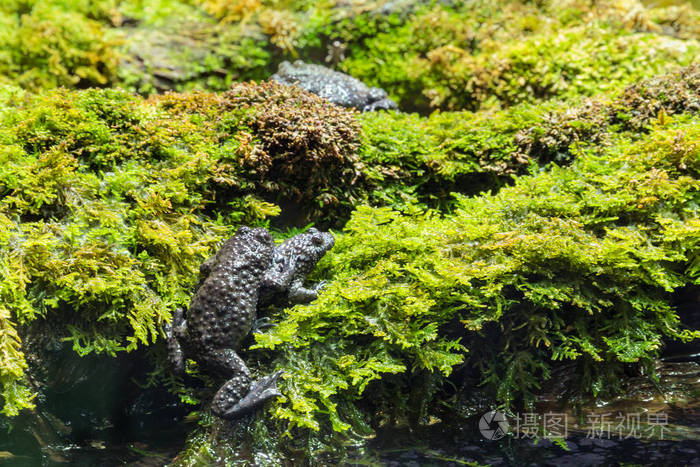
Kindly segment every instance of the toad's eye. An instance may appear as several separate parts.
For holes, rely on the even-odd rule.
[[[323,237],[320,235],[313,235],[311,240],[313,245],[319,246],[323,244]]]

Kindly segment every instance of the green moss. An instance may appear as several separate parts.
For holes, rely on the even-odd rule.
[[[375,205],[357,209],[317,274],[332,279],[318,302],[279,313],[277,327],[259,336],[251,368],[258,373],[285,368],[284,400],[271,409],[272,423],[257,420],[245,436],[207,418],[184,455],[199,459],[238,455],[228,443],[210,451],[211,443],[241,435],[256,449],[342,455],[346,441],[389,423],[417,424],[452,400],[451,383],[467,393],[478,383],[503,406],[531,399],[556,365],[563,360],[576,365],[580,392],[613,391],[627,365],[651,366],[663,337],[688,340],[698,335],[681,328],[668,296],[681,286],[700,281],[698,205],[698,65],[650,81],[641,79],[698,56],[697,11],[637,8],[635,16],[616,3],[388,2],[258,2],[102,0],[14,0],[0,5],[0,81],[35,91],[46,88],[123,85],[144,95],[168,89],[234,89],[225,93],[168,94],[144,99],[119,90],[55,91],[32,96],[14,87],[0,87],[0,355],[0,398],[3,414],[11,416],[32,405],[18,328],[43,319],[80,354],[126,352],[156,342],[173,308],[189,303],[198,265],[240,224],[265,225],[280,212],[301,222],[342,225],[357,204]],[[454,109],[425,116],[389,112],[354,114],[294,89],[271,84],[234,84],[236,80],[267,77],[278,60],[297,56],[322,62],[328,42],[336,39],[349,46],[338,67],[369,83],[385,87],[407,110]],[[288,428],[295,441],[270,442]]]
[[[697,220],[700,182],[700,120],[686,115],[636,141],[617,136],[610,144],[583,150],[568,168],[553,167],[536,175],[518,178],[516,184],[491,195],[470,198],[460,197],[454,214],[446,215],[410,209],[402,213],[385,208],[359,208],[321,267],[320,275],[333,278],[315,303],[287,310],[276,327],[256,337],[256,347],[273,350],[274,367],[285,370],[282,402],[271,410],[272,416],[295,427],[345,432],[386,422],[406,421],[435,411],[449,398],[449,387],[442,386],[449,377],[453,385],[468,384],[463,375],[472,374],[501,405],[532,398],[558,361],[571,361],[577,366],[579,392],[596,394],[613,391],[627,364],[643,365],[650,372],[663,338],[688,340],[699,336],[697,331],[683,330],[670,300],[670,292],[700,279],[692,264],[697,264],[700,227]],[[434,387],[448,391],[434,401]]]
[[[118,6],[118,11],[122,19],[132,19],[149,26],[154,27],[159,27],[164,26],[176,19],[188,18],[194,20],[201,20],[209,16],[200,8],[198,8],[194,1],[182,0],[120,0]]]
[[[428,117],[421,117],[416,114],[393,113],[366,113],[361,116],[364,137],[360,150],[360,156],[365,165],[367,184],[372,191],[368,197],[373,204],[400,206],[416,202],[434,206],[449,205],[452,191],[474,194],[484,190],[495,189],[510,181],[513,175],[525,173],[530,167],[531,160],[528,155],[518,151],[519,146],[515,136],[517,132],[540,122],[545,109],[524,105],[500,112],[473,113],[469,112],[455,112],[435,113]]]
[[[571,159],[571,147],[578,144],[602,143],[610,131],[626,131],[633,135],[646,132],[656,124],[664,122],[676,114],[697,112],[700,108],[700,64],[694,64],[657,77],[647,79],[630,86],[617,96],[611,99],[599,100],[590,99],[575,107],[556,107],[544,114],[539,122],[531,126],[525,127],[514,136],[518,144],[518,152],[526,154],[542,163],[553,160],[563,162]]]
[[[270,64],[269,40],[259,27],[246,24],[220,24],[195,5],[184,1],[166,0],[155,2],[104,0],[83,0],[78,2],[52,0],[47,2],[29,1],[4,2],[0,9],[0,77],[31,90],[45,89],[61,86],[82,88],[110,86],[116,84],[146,94],[166,90],[185,90],[194,89],[225,90],[235,81],[265,78]]]
[[[627,128],[638,131],[643,131],[657,120],[663,120],[665,116],[686,112],[700,112],[700,62],[691,66],[681,69],[672,73],[647,80],[627,88],[621,96],[613,102],[609,111],[612,122],[620,124]]]
[[[123,18],[141,21],[138,27],[119,28],[125,34],[124,63],[120,81],[144,94],[165,89],[197,89],[223,90],[236,80],[267,78],[281,59],[300,58],[316,62],[326,60],[366,82],[386,88],[405,110],[474,109],[492,105],[506,106],[524,102],[538,102],[552,98],[570,98],[619,90],[638,79],[660,73],[670,66],[688,64],[698,53],[697,12],[687,8],[646,8],[633,0],[628,6],[614,1],[590,3],[581,1],[525,3],[484,1],[448,4],[434,1],[372,1],[351,3],[294,1],[279,2],[251,0],[236,2],[217,0],[178,1],[161,0],[150,6],[140,0],[121,1],[118,10]],[[327,56],[327,47],[335,40],[346,46],[347,60]]]
[[[116,43],[108,39],[102,24],[82,14],[75,4],[56,2],[11,2],[0,7],[0,49],[4,50],[0,56],[0,76],[27,89],[40,89],[61,86],[79,87],[104,86],[112,83],[116,77],[117,57],[115,50]]]
[[[33,408],[32,400],[33,396],[29,390],[23,383],[27,363],[21,350],[21,341],[18,335],[9,309],[4,306],[0,306],[0,352],[3,356],[3,364],[0,370],[0,397],[3,402],[2,414],[9,416],[16,416],[23,408]],[[5,302],[12,301],[16,292],[12,289],[17,285],[10,280],[10,266],[4,258],[0,265],[4,277],[0,285],[0,298]],[[5,228],[12,224],[3,216],[1,219]]]
[[[357,171],[355,152],[358,128],[354,114],[295,88],[271,84],[262,85],[242,84],[225,94],[164,95],[147,100],[117,90],[57,91],[37,96],[25,95],[13,88],[1,93],[4,105],[0,113],[0,268],[3,272],[0,290],[0,348],[7,356],[0,364],[0,380],[4,412],[11,415],[29,404],[29,393],[20,386],[25,365],[14,326],[41,319],[57,323],[56,336],[71,341],[76,353],[101,352],[112,354],[151,344],[160,337],[160,326],[174,307],[188,304],[199,265],[239,224],[265,225],[265,219],[279,214],[279,208],[269,201],[292,200],[317,219],[324,212],[347,209]]]
[[[611,12],[611,8],[584,7],[578,16],[571,18],[561,6],[538,7],[514,3],[505,5],[484,1],[456,7],[440,6],[418,13],[398,26],[386,28],[375,34],[362,34],[351,43],[347,59],[339,65],[344,71],[371,84],[385,88],[403,109],[474,109],[494,105],[506,106],[524,102],[536,102],[553,98],[571,99],[606,92],[614,92],[642,78],[661,73],[671,66],[689,64],[699,53],[698,37],[680,40],[657,34],[658,25],[649,20],[648,27],[622,22],[621,12]]]
[[[16,347],[13,322],[24,324],[54,313],[71,315],[64,330],[78,352],[100,351],[112,353],[151,343],[159,336],[159,325],[174,305],[187,304],[195,268],[212,247],[240,223],[258,223],[279,211],[273,203],[283,202],[301,211],[302,222],[319,221],[341,225],[355,205],[365,202],[412,210],[414,203],[445,208],[453,206],[449,192],[472,193],[505,185],[515,175],[533,170],[546,160],[570,160],[580,142],[608,141],[616,132],[654,123],[663,107],[666,122],[676,113],[695,111],[697,104],[697,66],[637,85],[609,103],[593,102],[570,111],[558,104],[543,106],[520,105],[501,112],[436,113],[428,117],[395,113],[354,114],[290,86],[239,84],[227,93],[168,94],[144,100],[122,91],[53,92],[34,97],[9,86],[2,89],[2,170],[0,174],[0,211],[13,226],[3,241],[5,268],[14,271],[6,280],[7,311],[3,346]],[[21,380],[22,359],[18,348],[13,354],[12,381]],[[635,115],[635,120],[620,120],[623,115]]]
[[[288,58],[297,56],[298,38],[301,26],[309,21],[310,11],[327,7],[304,1],[285,2],[249,0],[237,2],[214,0],[179,1],[175,0],[160,0],[154,3],[135,0],[120,3],[119,10],[124,19],[140,22],[136,27],[127,25],[116,30],[124,39],[119,79],[121,85],[145,95],[168,90],[185,91],[194,89],[220,91],[230,88],[234,82],[266,79],[273,73],[275,64],[283,56]]]
[[[634,3],[635,16],[613,1],[590,4],[573,0],[560,4],[481,1],[448,5],[433,1],[361,2],[349,5],[326,2],[315,4],[305,1],[273,2],[251,0],[243,2],[166,0],[147,2],[139,0],[54,0],[43,2],[18,0],[2,4],[0,18],[0,77],[28,88],[107,86],[116,83],[143,94],[171,90],[225,90],[235,81],[267,78],[281,59],[298,58],[322,62],[332,41],[347,45],[346,58],[330,56],[330,62],[366,82],[386,88],[404,110],[473,109],[494,105],[502,106],[615,91],[643,77],[659,74],[671,65],[688,64],[698,53],[697,11],[675,7],[651,10]]]
[[[613,134],[624,132],[636,139],[661,119],[677,114],[694,112],[700,110],[700,65],[695,64],[655,78],[641,81],[615,96],[599,99],[587,99],[572,107],[566,103],[520,104],[501,111],[461,112],[436,112],[427,117],[402,113],[364,113],[360,117],[363,127],[363,136],[359,154],[365,166],[363,171],[370,204],[400,207],[413,203],[445,209],[451,205],[450,193],[475,194],[485,190],[494,190],[511,182],[514,176],[531,172],[552,161],[563,164],[571,162],[577,148],[604,143]]]

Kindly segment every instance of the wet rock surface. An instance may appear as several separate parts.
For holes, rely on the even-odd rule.
[[[286,61],[281,63],[276,74],[272,75],[271,79],[282,84],[295,85],[343,107],[354,108],[363,111],[385,110],[396,109],[397,105],[390,99],[384,90],[374,87],[369,87],[359,80],[341,72],[335,71],[321,65],[309,64],[298,60],[293,63]]]
[[[43,326],[34,326],[22,332],[29,365],[29,378],[37,394],[35,411],[25,410],[8,425],[0,419],[0,466],[73,465],[83,466],[102,465],[117,465],[154,457],[162,461],[151,465],[161,465],[176,454],[186,437],[186,426],[178,422],[189,412],[166,387],[155,386],[149,387],[147,381],[153,368],[147,351],[141,350],[116,356],[90,354],[81,358],[72,349],[70,344],[63,342]]]
[[[162,26],[137,25],[133,27],[121,27],[124,44],[118,73],[121,84],[144,94],[159,93],[174,90],[182,91],[197,88],[205,88],[224,91],[235,82],[253,78],[262,79],[269,55],[263,49],[264,37],[259,29],[249,25],[227,28],[203,20],[197,21],[191,20]]]

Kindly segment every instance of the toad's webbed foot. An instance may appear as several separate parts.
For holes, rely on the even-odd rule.
[[[302,304],[309,303],[317,298],[319,292],[326,286],[326,281],[322,281],[315,285],[309,288],[304,287],[301,281],[294,283],[290,289],[288,296],[290,302],[296,304]]]
[[[229,419],[233,419],[256,409],[267,401],[275,397],[282,396],[276,385],[278,377],[284,372],[279,371],[269,376],[262,378],[252,383],[247,394],[236,402],[234,397],[240,390],[239,382],[234,378],[225,384],[217,393],[212,403],[212,409],[215,414],[220,417]]]
[[[254,333],[263,330],[263,329],[272,327],[277,326],[273,323],[272,323],[269,317],[262,317],[255,320],[252,326],[251,332]]]
[[[374,102],[364,106],[362,109],[363,112],[381,110],[393,110],[397,108],[397,106],[394,102],[387,98],[388,99],[383,99],[379,101]]]

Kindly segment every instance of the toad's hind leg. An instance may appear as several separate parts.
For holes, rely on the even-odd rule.
[[[211,408],[214,414],[222,418],[232,419],[256,409],[265,402],[277,396],[281,395],[277,389],[276,382],[281,373],[280,372],[253,382],[249,370],[241,358],[231,349],[221,349],[210,352],[207,356],[207,364],[225,376],[229,378],[216,393],[212,401]]]
[[[186,322],[184,318],[184,310],[181,308],[177,308],[173,315],[171,324],[164,323],[164,332],[165,330],[169,362],[175,374],[179,375],[183,375],[185,370],[185,357],[180,340],[186,331]]]

